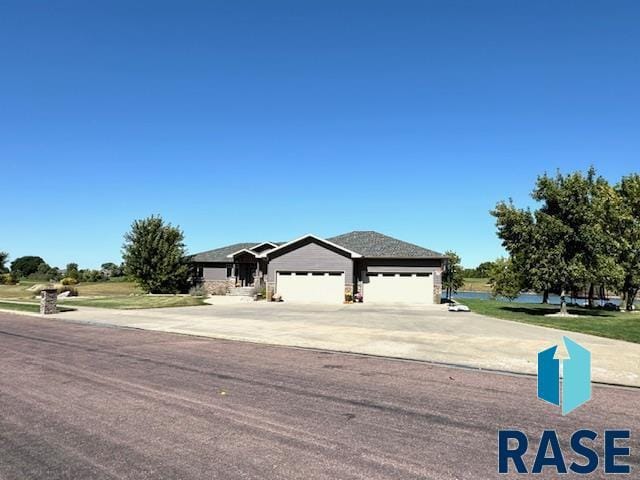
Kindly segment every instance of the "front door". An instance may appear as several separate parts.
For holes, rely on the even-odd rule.
[[[253,286],[255,279],[255,275],[257,268],[256,264],[246,263],[239,263],[238,266],[237,282],[242,286]]]

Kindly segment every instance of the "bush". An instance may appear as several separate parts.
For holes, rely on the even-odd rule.
[[[77,285],[78,282],[77,279],[70,277],[66,277],[61,280],[61,284],[65,286],[70,285]]]
[[[202,285],[198,285],[191,287],[189,291],[189,295],[197,297],[203,297],[207,295],[207,293],[205,289]]]
[[[69,292],[69,296],[78,296],[78,291],[76,287],[68,285],[56,285],[55,287],[56,289],[58,294],[60,294],[64,292]]]
[[[14,285],[18,283],[18,279],[17,278],[14,274],[10,273],[0,274],[0,284],[5,285]]]

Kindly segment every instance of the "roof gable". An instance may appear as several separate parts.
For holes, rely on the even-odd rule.
[[[245,249],[249,249],[258,243],[254,242],[250,242],[248,243],[238,243],[215,249],[203,252],[197,253],[191,256],[190,260],[191,262],[214,263],[221,262],[228,263],[231,261],[227,256],[233,253]]]
[[[352,258],[358,258],[362,256],[360,254],[345,247],[334,243],[329,240],[318,237],[312,234],[307,234],[303,236],[281,245],[273,249],[267,251],[260,255],[263,257],[271,257],[273,254],[278,255],[280,252],[287,251],[295,247],[296,244],[305,244],[311,241],[332,249],[340,251]]]

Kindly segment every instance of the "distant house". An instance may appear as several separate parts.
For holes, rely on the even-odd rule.
[[[441,275],[447,258],[438,252],[372,231],[354,231],[326,239],[309,234],[288,242],[251,242],[234,244],[193,255],[191,261],[194,267],[194,280],[213,293],[226,293],[238,287],[266,288],[267,296],[278,295],[286,301],[331,303],[341,303],[347,294],[361,293],[365,303],[412,303],[425,304],[440,303],[441,287]]]

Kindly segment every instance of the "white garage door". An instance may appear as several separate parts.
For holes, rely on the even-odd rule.
[[[344,272],[277,272],[276,279],[276,293],[282,297],[284,301],[315,303],[342,303],[344,300],[344,291],[345,281]]]
[[[432,274],[417,274],[369,274],[368,281],[364,283],[363,294],[364,302],[369,303],[400,303],[423,304],[433,304],[433,295],[434,287]]]

